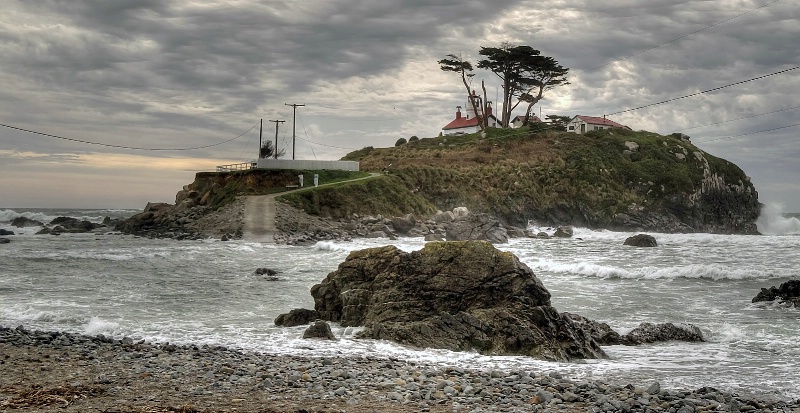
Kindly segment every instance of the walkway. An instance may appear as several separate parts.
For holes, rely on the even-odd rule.
[[[274,243],[274,237],[277,232],[275,220],[276,220],[276,198],[289,192],[275,193],[277,194],[247,196],[245,202],[243,233],[243,240],[251,242]],[[319,187],[346,182],[351,182],[381,176],[379,173],[371,173],[369,176],[346,181],[342,181],[328,184],[319,185]],[[295,190],[302,190],[302,188]]]

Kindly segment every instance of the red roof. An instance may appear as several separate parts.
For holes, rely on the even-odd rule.
[[[465,128],[478,126],[479,117],[468,118],[464,117],[460,117],[455,119],[441,129],[445,130]]]
[[[599,117],[587,116],[579,115],[575,116],[588,124],[596,125],[600,125],[614,127],[625,128],[625,126],[605,118]]]

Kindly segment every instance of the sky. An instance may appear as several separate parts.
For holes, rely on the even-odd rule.
[[[143,208],[147,202],[173,202],[176,192],[193,181],[196,171],[213,171],[217,165],[245,162],[257,156],[261,119],[264,139],[275,140],[275,120],[286,120],[278,125],[278,145],[291,158],[293,128],[296,159],[334,160],[364,146],[391,147],[400,138],[436,136],[455,116],[456,106],[465,106],[466,96],[458,75],[440,70],[437,61],[452,53],[476,63],[481,46],[528,45],[570,68],[569,85],[550,90],[533,110],[538,114],[604,116],[637,130],[686,134],[704,151],[738,164],[754,182],[762,203],[780,205],[786,212],[800,212],[800,166],[799,125],[800,56],[798,49],[800,8],[790,0],[639,0],[491,0],[285,0],[48,0],[28,1],[0,0],[0,125],[0,202],[0,208],[42,207],[103,208]],[[499,94],[500,80],[492,73],[476,69],[475,82],[486,81],[489,96]],[[652,104],[733,84],[737,85],[657,105]],[[53,135],[70,140],[21,131],[7,126]]]

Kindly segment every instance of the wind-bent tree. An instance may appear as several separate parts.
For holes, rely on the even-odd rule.
[[[567,130],[567,124],[573,119],[569,116],[553,115],[547,115],[546,118],[552,129],[556,130],[565,131]]]
[[[471,63],[463,59],[460,55],[448,54],[445,59],[439,60],[441,70],[449,72],[454,72],[459,74],[468,96],[472,96],[472,92],[470,87],[471,79],[474,75],[472,72],[474,70]],[[474,113],[484,113],[486,112],[479,111],[475,99],[469,98],[469,102],[472,107]],[[487,122],[485,115],[480,123],[479,121],[479,126],[481,130],[485,129]]]
[[[543,94],[557,86],[570,84],[566,78],[569,69],[561,66],[554,58],[547,56],[542,56],[540,51],[528,46],[513,46],[505,42],[499,47],[481,47],[479,54],[486,57],[478,62],[477,68],[490,70],[503,81],[503,99],[501,125],[508,128],[512,112],[520,103],[524,102],[528,104],[523,124],[527,124],[533,107],[537,103],[543,98]]]
[[[269,140],[265,140],[262,144],[259,155],[260,158],[273,158],[277,159],[279,157],[283,157],[285,154],[285,149],[282,149],[276,153],[273,142]]]

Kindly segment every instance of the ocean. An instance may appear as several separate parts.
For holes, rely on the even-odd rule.
[[[476,353],[412,348],[383,341],[353,339],[358,329],[332,325],[339,340],[332,342],[302,340],[303,327],[279,328],[272,323],[276,316],[295,308],[314,308],[309,289],[337,267],[351,251],[390,244],[408,252],[424,246],[421,238],[359,239],[347,242],[320,242],[312,246],[289,246],[231,241],[179,241],[143,238],[115,233],[91,234],[34,235],[40,228],[11,228],[10,221],[20,215],[47,223],[57,216],[74,216],[100,223],[106,215],[115,218],[130,216],[140,210],[80,210],[0,209],[0,228],[16,231],[9,244],[0,244],[0,326],[123,337],[178,344],[211,344],[265,353],[316,356],[334,355],[388,357],[441,366],[488,369],[522,369],[559,372],[575,379],[600,379],[611,383],[645,385],[658,380],[664,387],[692,389],[708,386],[750,396],[787,399],[800,399],[800,309],[773,303],[751,304],[751,299],[761,290],[800,277],[800,214],[783,214],[768,209],[758,223],[763,235],[653,234],[659,245],[655,248],[634,248],[621,245],[631,233],[576,229],[572,239],[513,239],[497,248],[512,252],[533,269],[552,294],[552,303],[558,310],[576,313],[607,323],[623,334],[643,322],[691,323],[701,328],[707,343],[670,342],[651,345],[605,347],[610,359],[569,362],[547,362],[524,357],[484,356]],[[255,269],[265,267],[278,271],[277,280],[255,275]]]

